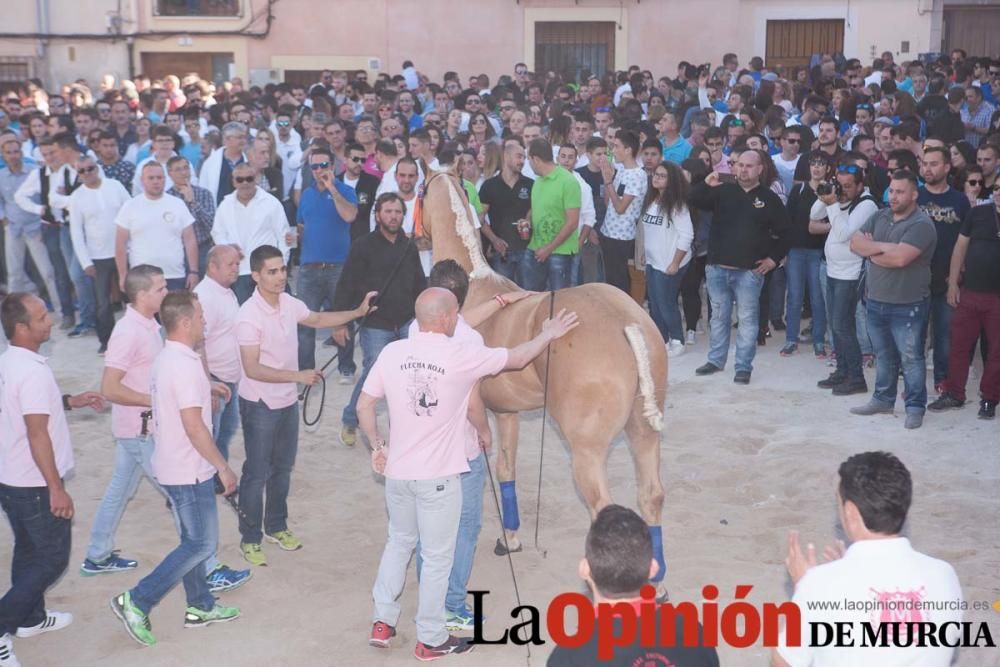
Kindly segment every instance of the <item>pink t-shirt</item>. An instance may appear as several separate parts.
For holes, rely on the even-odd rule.
[[[215,469],[194,447],[187,436],[181,417],[181,410],[189,408],[200,408],[202,420],[210,434],[212,429],[211,414],[211,387],[203,368],[200,355],[182,343],[168,340],[155,362],[151,382],[152,388],[154,448],[151,461],[154,476],[161,485],[190,485],[205,481],[214,475]]]
[[[239,348],[236,338],[236,321],[239,311],[239,304],[234,292],[230,289],[222,286],[207,275],[193,290],[198,296],[203,309],[205,325],[205,351],[210,373],[220,380],[229,383],[237,383],[240,378],[240,367]]]
[[[282,370],[298,371],[298,323],[311,315],[308,307],[301,301],[285,293],[280,293],[278,308],[273,308],[256,291],[240,308],[236,325],[236,335],[239,346],[259,346],[260,352],[259,361],[262,365]],[[298,400],[296,383],[271,383],[252,380],[242,371],[238,396],[253,402],[261,400],[271,409],[276,410],[292,405]]]
[[[160,332],[160,326],[154,318],[146,318],[129,305],[124,315],[115,325],[108,343],[108,347],[105,357],[105,366],[123,371],[122,384],[130,389],[144,394],[149,392],[153,364],[163,347],[163,342]],[[128,406],[112,404],[112,430],[114,438],[135,438],[141,436],[142,424],[141,413],[148,408],[137,406]]]
[[[385,476],[396,480],[426,480],[458,474],[469,470],[466,444],[469,439],[468,407],[471,390],[479,379],[500,372],[507,363],[508,351],[503,348],[491,348],[459,342],[442,334],[419,332],[409,338],[391,343],[381,351],[363,386],[364,393],[377,398],[385,397],[388,404],[391,427]]]
[[[459,315],[452,339],[457,342],[464,343],[475,346],[484,346],[485,342],[481,334],[469,325],[461,314]],[[467,459],[471,461],[480,455],[481,451],[476,429],[468,419],[465,423],[467,432],[467,439],[465,448]],[[407,335],[411,337],[419,333],[419,325],[415,319],[411,322]]]
[[[42,487],[47,485],[32,457],[24,415],[48,415],[48,433],[52,444],[55,462],[60,477],[64,477],[75,466],[69,431],[62,403],[62,395],[45,357],[22,347],[11,345],[0,357],[0,483],[15,487]]]

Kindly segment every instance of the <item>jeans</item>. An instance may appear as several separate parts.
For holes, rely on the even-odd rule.
[[[812,317],[811,332],[814,345],[823,345],[826,331],[826,307],[820,282],[822,251],[817,249],[791,248],[789,252],[785,268],[787,279],[787,303],[785,315],[787,327],[786,332],[786,343],[798,343],[803,302],[807,285],[809,294]]]
[[[574,255],[562,255],[552,254],[543,262],[538,262],[533,251],[527,250],[522,257],[522,274],[525,282],[524,289],[532,291],[557,290],[572,287],[572,264]]]
[[[935,386],[943,382],[948,377],[950,341],[950,325],[954,310],[947,302],[946,294],[932,294],[930,298],[930,306],[929,325],[931,330],[933,353],[933,377]]]
[[[869,298],[867,304],[868,326],[877,363],[876,382],[873,400],[888,407],[894,406],[897,394],[899,371],[902,365],[904,381],[904,400],[907,413],[921,414],[925,412],[927,400],[925,357],[925,344],[927,320],[929,316],[929,299],[909,304],[892,304],[875,301]]]
[[[239,304],[241,305],[247,301],[252,295],[256,286],[251,275],[247,274],[248,275],[240,275],[232,286],[232,288],[237,297]]]
[[[989,343],[980,384],[981,399],[1000,403],[1000,294],[961,289],[959,306],[954,311],[951,321],[951,345],[948,376],[944,384],[947,392],[961,400],[965,400],[970,363],[977,339],[984,332],[983,343]]]
[[[831,298],[828,283],[827,263],[824,259],[820,264],[820,285],[826,307],[826,342],[831,351],[835,352],[832,329],[830,324],[832,317]]]
[[[768,285],[769,317],[770,321],[779,321],[785,318],[785,307],[787,292],[787,277],[786,268],[782,266],[778,266],[768,274],[770,279]]]
[[[511,280],[519,286],[523,288],[525,283],[523,269],[523,257],[527,250],[518,250],[508,249],[506,256],[502,256],[498,253],[494,253],[490,258],[490,263],[493,269],[498,273]]]
[[[874,353],[872,342],[868,329],[868,320],[866,304],[859,299],[855,313],[856,321],[856,333],[859,343],[862,355],[873,355]]]
[[[114,258],[92,259],[96,274],[96,279],[92,281],[94,285],[93,289],[96,302],[96,330],[99,341],[102,345],[106,345],[110,338],[115,322],[111,301],[111,293],[117,279],[117,271]]]
[[[204,278],[207,268],[207,261],[208,254],[212,247],[215,245],[211,238],[198,244],[198,258],[199,256],[198,272],[199,280]]]
[[[61,244],[61,234],[59,228],[51,225],[42,224],[42,238],[54,272],[58,299],[61,306],[61,311],[64,317],[72,317],[75,312],[72,290],[72,284],[66,262],[60,248]]]
[[[48,487],[14,487],[0,484],[0,503],[10,523],[14,541],[11,565],[11,587],[0,600],[0,636],[14,632],[20,627],[29,627],[41,623],[46,617],[44,593],[65,571],[69,561],[71,544],[71,521],[55,517],[50,510]]]
[[[658,328],[665,343],[671,340],[685,342],[683,325],[678,300],[682,283],[691,263],[679,268],[677,274],[671,275],[655,269],[650,265],[646,264],[647,296],[651,317]]]
[[[115,438],[115,461],[112,475],[94,518],[86,558],[95,562],[101,562],[110,556],[114,547],[115,534],[127,504],[136,491],[144,474],[152,485],[166,497],[166,491],[155,481],[151,465],[151,459],[154,448],[154,442],[151,435],[132,438]]]
[[[238,389],[237,383],[225,382],[231,393],[230,400],[212,413],[212,435],[217,447],[227,462],[229,458],[229,445],[239,426],[239,412]]]
[[[382,556],[373,590],[374,606],[373,621],[380,621],[394,627],[398,625],[401,609],[398,599],[403,591],[409,561],[419,539],[423,562],[419,585],[419,598],[416,618],[417,640],[431,646],[438,646],[448,639],[449,634],[445,626],[445,604],[456,548],[456,542],[462,510],[462,491],[459,477],[455,475],[436,479],[414,481],[385,479],[386,506],[388,513],[388,538]]]
[[[86,328],[95,329],[95,293],[94,280],[89,276],[85,274],[74,252],[70,230],[67,224],[61,228],[60,247],[77,297],[79,312],[78,324]]]
[[[10,292],[28,291],[30,283],[25,267],[25,254],[29,253],[41,277],[49,299],[55,311],[62,312],[62,304],[53,266],[48,253],[41,231],[24,232],[16,236],[11,232],[10,224],[4,230],[6,268],[7,272],[7,287]]]
[[[148,575],[141,580],[130,592],[133,603],[147,615],[179,581],[183,581],[188,606],[207,611],[214,607],[215,599],[210,592],[205,575],[205,562],[215,551],[218,540],[218,520],[214,484],[214,479],[210,479],[189,485],[163,485],[169,496],[180,524],[180,544]]]
[[[279,409],[271,409],[262,401],[252,402],[239,397],[240,415],[243,425],[246,454],[239,491],[239,505],[241,512],[239,526],[243,543],[258,544],[262,541],[262,530],[268,534],[273,534],[287,529],[287,498],[290,486],[290,476],[296,457],[298,441],[298,403]]]
[[[331,264],[320,266],[305,264],[300,267],[297,284],[297,295],[312,312],[320,312],[333,309],[335,291],[343,268],[343,264]],[[298,356],[300,369],[316,369],[315,349],[316,341],[316,328],[298,325]],[[343,375],[353,375],[357,369],[353,359],[354,353],[353,337],[349,337],[346,346],[337,346],[338,354],[337,364],[339,372]]]
[[[830,297],[831,323],[836,353],[836,373],[853,382],[864,382],[862,366],[861,350],[858,341],[855,315],[857,303],[858,280],[845,280],[837,279],[827,276],[827,283]]]
[[[381,329],[361,328],[358,334],[363,356],[362,365],[362,371],[355,385],[349,402],[345,407],[342,414],[342,423],[346,426],[357,427],[359,423],[356,408],[362,388],[370,370],[384,347],[390,343],[407,337],[409,322],[408,322],[395,331]]]
[[[730,337],[732,329],[731,320],[734,299],[736,303],[738,322],[735,362],[735,371],[752,372],[752,363],[756,353],[759,321],[759,299],[765,276],[746,269],[726,268],[710,264],[706,268],[706,282],[712,309],[710,329],[710,348],[707,361],[719,368],[724,368],[728,357]]]

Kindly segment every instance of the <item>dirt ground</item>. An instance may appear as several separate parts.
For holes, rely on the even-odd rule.
[[[734,386],[730,371],[702,379],[693,374],[707,352],[704,339],[671,363],[661,470],[666,492],[663,528],[671,598],[699,601],[702,586],[711,582],[720,588],[720,604],[731,598],[737,584],[752,584],[751,602],[783,601],[791,591],[783,566],[785,534],[792,527],[820,546],[834,537],[837,523],[834,496],[836,468],[850,454],[879,447],[897,453],[913,473],[916,494],[906,531],[917,549],[948,561],[957,569],[966,600],[996,600],[1000,562],[1000,422],[977,421],[975,405],[942,415],[929,415],[922,430],[904,431],[900,405],[895,416],[855,417],[847,410],[865,397],[837,398],[814,387],[830,369],[807,353],[783,360],[775,340],[759,351],[751,386]],[[249,584],[224,596],[225,603],[241,607],[242,619],[196,632],[182,629],[183,591],[176,588],[150,616],[159,645],[143,649],[133,642],[109,609],[109,599],[149,572],[178,541],[162,497],[145,481],[126,510],[116,541],[123,555],[140,560],[138,571],[87,578],[79,575],[94,512],[112,471],[113,449],[109,415],[79,411],[69,415],[78,468],[68,487],[76,503],[71,567],[48,595],[48,607],[73,612],[76,620],[66,630],[16,642],[16,654],[26,667],[69,665],[248,665],[414,665],[416,587],[412,569],[404,595],[399,634],[388,652],[367,647],[371,613],[370,592],[385,537],[383,486],[370,471],[367,450],[342,446],[338,439],[339,415],[351,388],[330,383],[321,427],[314,433],[302,432],[290,500],[290,525],[306,546],[291,554],[266,545],[269,567],[256,569]],[[576,573],[589,516],[570,478],[569,452],[550,423],[544,460],[539,550],[533,549],[541,419],[538,412],[524,415],[518,469],[524,551],[513,558],[522,601],[542,608],[559,592],[583,590]],[[487,637],[495,637],[510,625],[514,598],[508,562],[492,553],[500,527],[492,496],[487,489],[483,529],[470,589],[486,590]],[[47,353],[64,393],[97,388],[102,368],[94,337],[70,340],[57,331]],[[479,646],[463,663],[488,666],[542,665],[552,646],[548,644],[531,650],[513,646]],[[615,500],[635,508],[636,488],[629,450],[621,438],[613,446],[608,465]],[[235,515],[220,503],[221,559],[241,567]],[[767,665],[767,651],[759,646],[743,650],[719,648],[723,666]],[[962,667],[1000,665],[999,650],[963,651],[956,662]],[[12,540],[6,522],[0,530],[0,571],[9,572]],[[1000,615],[993,611],[967,615],[967,620],[989,620],[994,638],[1000,638]],[[239,434],[232,445],[234,469],[239,473],[243,451]]]

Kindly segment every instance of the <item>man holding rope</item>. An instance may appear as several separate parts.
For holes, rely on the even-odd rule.
[[[357,406],[361,429],[372,444],[372,469],[386,477],[386,502],[389,516],[388,537],[373,591],[375,602],[370,645],[386,649],[402,612],[398,600],[404,588],[407,565],[419,539],[423,563],[420,579],[415,656],[423,662],[472,650],[472,643],[450,635],[446,626],[445,600],[453,562],[462,506],[461,474],[469,470],[466,446],[469,435],[467,420],[476,415],[469,411],[470,397],[480,379],[506,370],[521,369],[544,350],[549,343],[571,331],[578,323],[575,313],[560,312],[554,319],[545,320],[538,336],[514,349],[490,348],[454,339],[460,309],[454,293],[436,286],[421,292],[414,306],[419,331],[413,336],[388,344],[371,367]],[[383,396],[388,404],[391,448],[380,438],[375,413],[376,401]],[[489,431],[484,412],[473,423],[481,438]]]

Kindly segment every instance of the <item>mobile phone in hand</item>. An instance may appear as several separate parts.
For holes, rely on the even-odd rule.
[[[719,176],[719,183],[736,183],[736,178],[733,174],[721,173]]]

